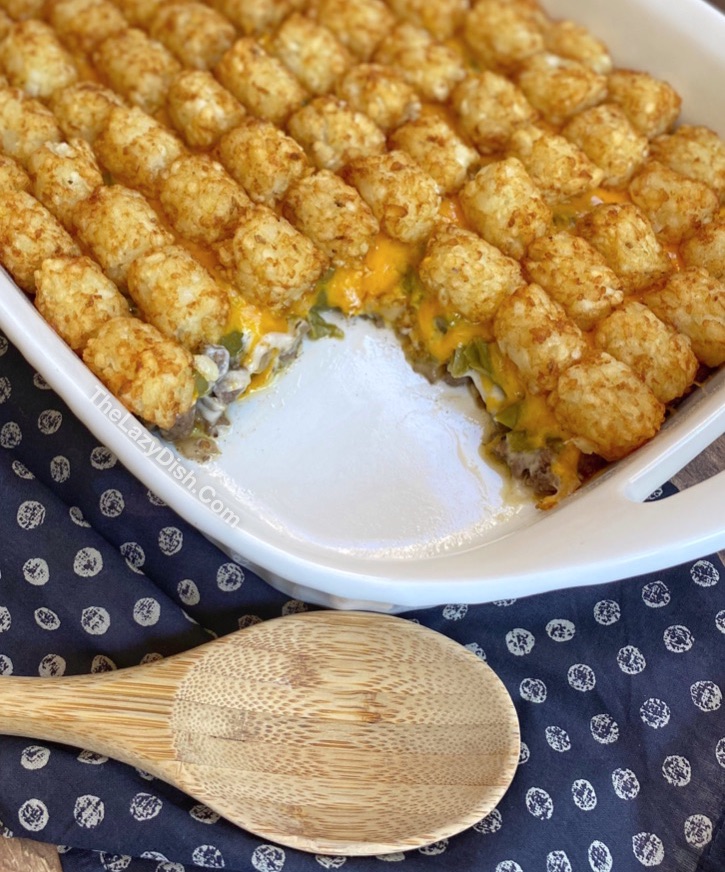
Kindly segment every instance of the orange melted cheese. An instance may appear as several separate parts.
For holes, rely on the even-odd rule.
[[[253,304],[235,294],[232,299],[225,333],[250,331],[255,342],[267,334],[273,332],[286,332],[288,328],[287,318],[277,314],[270,310]]]
[[[370,313],[378,302],[384,299],[400,297],[405,294],[404,286],[406,277],[417,262],[415,248],[381,234],[377,237],[360,266],[339,267],[324,283],[328,306],[339,309],[346,315]]]
[[[446,364],[457,348],[479,338],[491,340],[490,329],[480,323],[470,322],[457,313],[446,309],[436,297],[425,297],[417,308],[415,326],[418,338],[429,355],[440,364]]]
[[[289,329],[288,319],[268,309],[253,304],[232,292],[230,310],[224,334],[228,335],[236,333],[248,335],[251,340],[246,355],[246,359],[250,356],[254,348],[262,338],[271,333],[286,333]],[[250,393],[266,386],[271,380],[275,372],[275,356],[272,356],[269,363],[262,372],[252,375],[251,382],[245,393]],[[242,363],[246,362],[243,357]]]
[[[406,282],[418,265],[421,255],[419,247],[398,241],[379,233],[360,265],[338,267],[323,283],[329,307],[338,309],[347,315],[370,313],[380,301],[401,298],[407,294]],[[444,197],[439,212],[442,219],[464,226],[465,222],[458,198],[454,197]]]

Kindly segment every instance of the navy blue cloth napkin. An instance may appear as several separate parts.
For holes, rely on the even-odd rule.
[[[673,569],[625,581],[476,606],[451,604],[406,615],[457,640],[488,661],[508,687],[520,716],[523,744],[518,774],[498,809],[462,835],[418,851],[370,858],[321,857],[267,843],[232,826],[203,806],[143,772],[79,749],[13,737],[0,737],[0,831],[59,845],[63,872],[190,872],[197,869],[376,872],[394,868],[409,872],[626,872],[651,868],[664,872],[724,872],[725,710],[725,572],[719,555],[710,555]],[[0,335],[0,675],[68,675],[126,667],[175,653],[256,621],[303,609],[225,556],[129,474],[108,449],[100,445],[5,339]]]

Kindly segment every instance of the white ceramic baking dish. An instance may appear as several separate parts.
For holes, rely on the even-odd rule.
[[[651,443],[611,469],[552,511],[540,512],[482,459],[479,449],[483,416],[466,389],[430,384],[410,370],[393,336],[365,322],[344,324],[346,338],[306,344],[302,354],[272,387],[237,405],[219,457],[202,467],[187,460],[145,430],[121,407],[38,315],[28,300],[4,274],[0,274],[0,327],[75,412],[139,479],[236,559],[291,596],[329,607],[394,611],[450,603],[471,603],[513,598],[553,589],[618,579],[700,557],[725,547],[725,472],[668,499],[652,503],[647,497],[725,430],[725,372],[720,372],[682,407]],[[720,83],[725,80],[725,18],[700,0],[611,0],[606,4],[576,0],[550,0],[545,5],[552,15],[586,23],[609,43],[617,65],[647,70],[672,82],[684,98],[684,120],[707,124],[725,136]]]

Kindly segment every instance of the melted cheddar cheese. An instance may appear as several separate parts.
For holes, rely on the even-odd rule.
[[[337,268],[323,283],[329,307],[338,309],[347,315],[370,313],[379,301],[404,296],[404,281],[416,261],[414,248],[380,234],[376,239],[364,259],[361,265]]]
[[[225,333],[230,333],[250,331],[253,342],[257,342],[270,332],[286,332],[288,328],[288,318],[279,315],[267,308],[257,306],[235,294],[231,300],[230,312]]]

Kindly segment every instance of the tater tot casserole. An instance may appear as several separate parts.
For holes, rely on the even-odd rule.
[[[127,409],[197,459],[212,454],[229,405],[266,386],[309,340],[335,341],[342,331],[325,313],[370,318],[395,332],[412,367],[430,379],[466,383],[480,398],[494,426],[486,428],[486,456],[529,487],[539,507],[551,507],[603,468],[652,439],[681,400],[725,361],[725,142],[709,127],[680,123],[681,99],[673,85],[642,70],[618,69],[598,36],[574,21],[553,19],[537,0],[131,0],[0,0],[0,262],[45,319]]]

